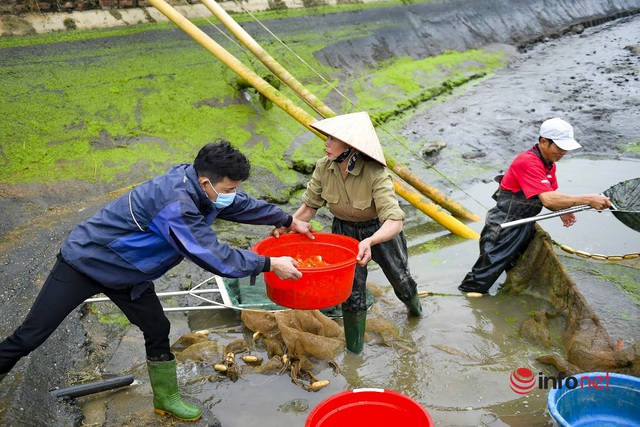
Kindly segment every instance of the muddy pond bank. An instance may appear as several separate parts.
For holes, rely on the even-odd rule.
[[[582,154],[611,159],[638,159],[638,57],[633,48],[639,43],[637,18],[632,16],[560,38],[546,40],[523,53],[513,53],[511,65],[473,87],[424,105],[384,125],[386,129],[406,136],[410,148],[417,152],[425,141],[440,140],[448,145],[429,161],[463,190],[490,178],[535,137],[536,125],[550,114],[563,115],[576,124],[577,137],[585,147]],[[489,325],[498,325],[499,332],[510,329],[503,319],[515,317],[524,308],[511,301],[500,315],[493,315],[495,301],[471,302],[464,311],[455,300],[438,300],[429,305],[430,315],[424,323],[408,325],[399,308],[391,306],[392,317],[425,350],[421,355],[440,369],[439,361],[450,369],[434,371],[403,355],[397,369],[402,370],[402,362],[416,369],[405,370],[394,385],[384,381],[390,373],[378,371],[380,361],[394,362],[397,354],[372,346],[361,361],[345,356],[341,363],[346,376],[335,379],[331,393],[348,386],[389,385],[413,393],[439,415],[445,425],[501,425],[518,423],[518,414],[526,414],[533,424],[547,425],[540,399],[530,403],[510,400],[499,393],[484,394],[486,384],[503,384],[489,374],[498,364],[508,367],[529,362],[525,353],[509,351],[509,342],[495,343]],[[85,194],[95,194],[93,185],[80,182],[65,190],[58,184],[31,184],[21,187],[30,200],[13,196],[2,199],[2,214],[22,216],[6,233],[12,237],[2,248],[2,317],[0,333],[4,336],[15,327],[26,312],[50,266],[59,244],[72,226],[108,201],[112,194],[85,201]],[[48,342],[18,366],[2,385],[0,419],[15,425],[52,425],[79,425],[81,418],[78,408],[56,402],[46,390],[68,384],[70,372],[90,372],[109,363],[117,366],[119,338],[124,331],[115,317],[111,323],[97,323],[88,312],[75,312]],[[226,426],[256,422],[256,413],[285,416],[274,421],[301,424],[305,414],[327,394],[299,395],[283,378],[269,389],[250,387],[245,390],[258,407],[244,407],[232,398],[241,393],[231,384],[220,385],[212,394],[206,389],[189,390],[189,395],[204,400],[214,414],[223,411]],[[443,264],[418,272],[425,285],[440,275],[439,288],[450,290],[460,273]],[[410,378],[430,378],[430,384],[466,384],[479,396],[468,395],[451,407],[459,390],[432,387],[410,390]],[[184,265],[158,285],[169,289],[198,282],[203,274]],[[438,258],[455,259],[459,266],[470,265],[474,256],[472,244],[459,252],[456,245],[427,258],[428,263]],[[429,170],[419,158],[408,157],[408,163],[429,181],[461,197],[451,183]],[[105,425],[134,425],[145,417],[133,412],[109,415]],[[433,345],[454,347],[469,339],[478,353],[457,354],[454,359],[445,351],[435,351]],[[187,324],[185,315],[172,315],[174,334],[207,324],[206,318]],[[236,316],[215,320],[223,325],[219,335],[239,333]],[[504,353],[483,371],[467,371],[477,358],[490,358]],[[232,230],[246,235],[247,244],[266,231]],[[138,401],[143,412],[150,412],[149,395],[143,392]],[[469,327],[460,336],[448,329],[453,321]],[[408,229],[426,221],[410,210]],[[276,404],[265,397],[276,394],[292,397]],[[484,213],[472,199],[469,207],[480,215]],[[413,236],[417,241],[426,230],[418,228]],[[109,184],[101,184],[97,194],[105,194]],[[126,357],[140,356],[140,351],[123,352]],[[452,319],[441,314],[453,312],[461,318]],[[604,180],[594,184],[597,188],[609,186]],[[312,25],[329,25],[323,19]]]

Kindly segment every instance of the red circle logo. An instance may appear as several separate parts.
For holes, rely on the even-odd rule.
[[[517,368],[510,376],[510,388],[516,393],[523,395],[529,393],[535,386],[536,380],[534,375],[532,371],[527,368]]]

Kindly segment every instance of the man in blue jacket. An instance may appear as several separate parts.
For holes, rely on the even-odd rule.
[[[170,324],[155,293],[153,282],[186,258],[208,271],[226,277],[246,277],[270,271],[282,279],[297,279],[301,276],[292,257],[265,257],[246,250],[234,249],[219,241],[211,226],[216,218],[247,224],[272,225],[311,236],[312,228],[307,222],[297,220],[275,205],[255,199],[236,191],[240,183],[249,177],[250,164],[247,158],[227,141],[221,140],[202,147],[193,164],[176,165],[166,173],[142,184],[113,202],[73,229],[64,242],[55,264],[24,322],[0,346],[0,382],[19,360],[41,345],[55,330],[71,311],[95,294],[103,293],[119,307],[131,322],[140,328],[144,335],[149,376],[154,395],[154,409],[159,414],[171,414],[181,420],[196,421],[201,417],[200,409],[182,401],[178,389],[175,358],[171,352],[169,338]]]

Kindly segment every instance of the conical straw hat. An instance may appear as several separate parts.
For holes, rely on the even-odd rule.
[[[370,118],[367,111],[336,116],[312,123],[310,126],[326,136],[330,136],[343,142],[374,159],[386,167],[386,162],[382,148]]]

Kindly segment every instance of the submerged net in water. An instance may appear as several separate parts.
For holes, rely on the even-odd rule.
[[[640,178],[635,178],[618,183],[607,190],[603,194],[609,198],[618,211],[614,210],[612,212],[617,219],[634,230],[640,232]]]
[[[513,294],[526,293],[543,299],[552,304],[557,312],[544,314],[548,316],[564,315],[568,324],[562,337],[565,360],[554,354],[539,357],[538,361],[545,363],[552,361],[559,371],[578,372],[590,371],[617,372],[640,376],[640,343],[636,343],[630,348],[622,349],[610,336],[601,322],[599,317],[588,303],[558,258],[553,250],[550,236],[536,225],[536,235],[516,266],[508,272],[508,278],[501,290]]]

